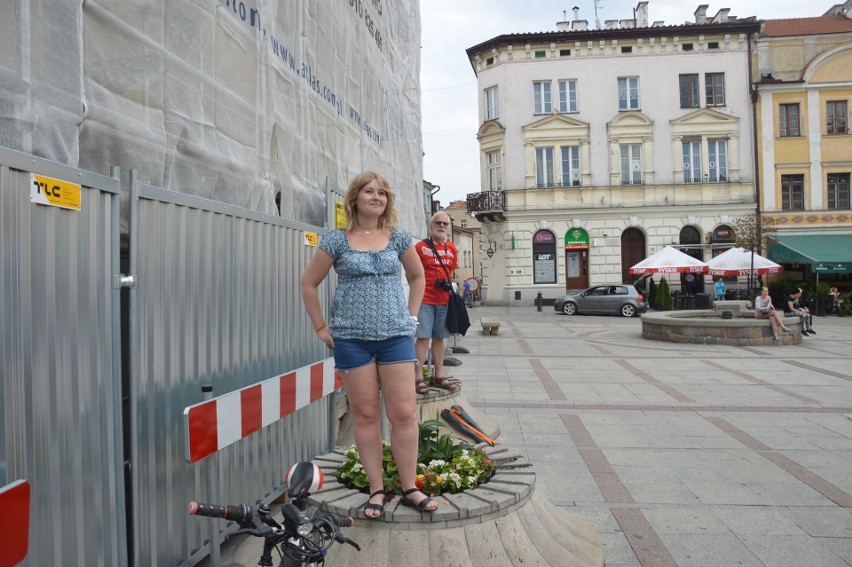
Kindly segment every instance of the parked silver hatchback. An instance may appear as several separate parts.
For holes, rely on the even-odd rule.
[[[646,312],[648,308],[648,302],[644,295],[632,284],[601,284],[589,288],[577,294],[567,295],[557,298],[554,304],[554,309],[567,315],[584,314],[612,314],[630,317]]]

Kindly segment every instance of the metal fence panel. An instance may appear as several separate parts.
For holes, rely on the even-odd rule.
[[[29,553],[23,565],[126,565],[127,559],[122,463],[122,433],[120,403],[119,295],[112,276],[118,275],[119,180],[78,170],[0,147],[0,320],[3,324],[0,339],[0,487],[22,478],[31,483]],[[31,173],[81,185],[79,211],[33,203],[30,199]]]
[[[300,296],[300,276],[316,249],[305,245],[304,231],[321,232],[319,228],[137,183],[131,174],[130,233],[131,271],[138,281],[131,293],[131,383],[134,549],[136,565],[174,565],[187,558],[203,555],[208,523],[185,515],[188,500],[205,500],[210,492],[204,472],[205,460],[218,460],[218,494],[222,503],[252,503],[279,495],[288,466],[331,449],[331,397],[301,410],[193,465],[185,462],[185,432],[181,426],[184,408],[202,400],[201,385],[212,384],[214,397],[326,358],[329,354],[315,338]]]

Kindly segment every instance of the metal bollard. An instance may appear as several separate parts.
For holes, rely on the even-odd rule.
[[[538,292],[536,297],[535,299],[535,303],[537,310],[537,311],[541,312],[542,311],[542,307],[543,297],[541,292]]]

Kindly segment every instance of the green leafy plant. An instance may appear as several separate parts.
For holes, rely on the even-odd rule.
[[[657,289],[657,297],[656,302],[658,310],[671,310],[673,307],[673,299],[671,296],[667,279],[662,278],[660,284]]]
[[[434,378],[434,373],[432,369],[429,365],[424,364],[422,368],[422,374],[424,382],[428,385],[431,386],[433,382]]]
[[[457,443],[452,435],[439,433],[444,424],[437,420],[429,420],[419,424],[419,445],[416,484],[418,488],[428,495],[433,496],[443,493],[454,493],[473,488],[488,481],[493,475],[495,470],[494,464],[482,450],[467,443]],[[338,481],[348,487],[353,488],[365,493],[369,491],[369,482],[363,469],[356,447],[352,445],[346,450],[344,463],[340,466],[336,474]],[[383,487],[388,494],[401,493],[398,468],[395,463],[388,443],[383,441]]]

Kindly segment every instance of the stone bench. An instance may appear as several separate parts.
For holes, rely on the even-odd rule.
[[[482,318],[480,321],[482,329],[483,334],[494,335],[499,334],[500,323],[498,319],[492,318]]]
[[[736,313],[740,315],[744,314],[752,308],[752,302],[747,300],[717,300],[713,302],[713,309],[718,312],[721,311],[731,311],[732,313]]]

